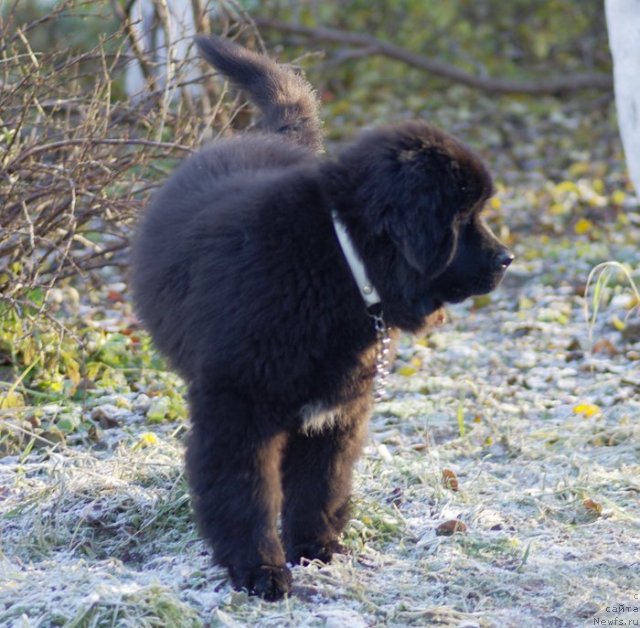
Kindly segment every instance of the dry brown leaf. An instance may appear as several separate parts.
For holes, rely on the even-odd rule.
[[[467,527],[465,523],[457,519],[453,519],[442,523],[436,529],[436,536],[450,536],[456,533],[467,533]]]
[[[459,484],[458,479],[454,471],[450,469],[446,468],[442,470],[442,482],[445,487],[455,492],[459,491]]]
[[[618,350],[609,339],[600,339],[594,343],[592,351],[596,354],[605,354],[611,356],[616,356],[619,352]]]
[[[595,501],[590,498],[588,498],[583,501],[583,505],[585,509],[589,512],[593,514],[602,515],[603,508],[601,504]]]

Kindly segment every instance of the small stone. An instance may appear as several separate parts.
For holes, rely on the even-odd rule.
[[[91,419],[100,425],[104,429],[111,429],[121,425],[120,419],[122,414],[122,410],[111,404],[107,404],[94,408],[91,412]]]
[[[135,413],[145,415],[148,411],[151,406],[151,399],[145,394],[141,392],[132,403],[132,409]]]

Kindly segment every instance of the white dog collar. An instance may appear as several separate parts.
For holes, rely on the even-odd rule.
[[[332,211],[332,218],[335,232],[346,260],[349,266],[365,304],[369,307],[380,303],[381,299],[375,287],[369,278],[363,263],[355,249],[352,241],[344,225],[335,211]]]

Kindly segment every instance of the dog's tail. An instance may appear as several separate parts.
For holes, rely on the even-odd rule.
[[[294,142],[311,148],[317,151],[322,150],[322,135],[318,109],[319,105],[315,92],[304,77],[289,67],[278,64],[269,58],[246,49],[226,39],[215,37],[196,36],[196,42],[204,58],[230,80],[236,86],[246,92],[250,99],[257,107],[261,115],[260,126],[264,131],[279,134]]]

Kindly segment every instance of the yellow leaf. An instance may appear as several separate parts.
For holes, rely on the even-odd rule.
[[[25,364],[32,364],[36,360],[38,349],[36,342],[30,337],[27,337],[24,341],[19,348],[22,353],[22,359]]]
[[[625,193],[621,190],[617,190],[611,194],[611,200],[615,205],[620,205],[624,202],[626,197]]]
[[[632,295],[632,297],[629,302],[625,306],[626,309],[630,310],[632,309],[640,306],[640,298],[639,298],[634,295]]]
[[[484,295],[480,295],[473,298],[473,302],[474,308],[479,309],[486,307],[491,304],[491,296],[486,294]]]
[[[592,230],[594,226],[591,221],[583,217],[578,220],[574,227],[574,230],[577,235],[583,235],[587,233]]]
[[[399,368],[397,372],[401,375],[405,377],[408,377],[414,375],[417,371],[416,369],[410,366],[404,366]]]
[[[80,370],[80,366],[78,362],[74,359],[68,356],[64,356],[64,361],[66,369],[66,374],[73,384],[77,386],[81,379]]]
[[[17,392],[13,392],[9,391],[9,392],[0,395],[0,409],[18,408],[24,406],[24,399],[21,394]]]
[[[586,418],[590,418],[600,413],[601,413],[601,409],[598,405],[587,403],[581,403],[574,406],[573,410],[574,414],[581,414]]]
[[[603,180],[599,178],[597,178],[593,180],[592,185],[594,191],[599,194],[603,194],[605,189],[605,186]]]
[[[568,170],[569,174],[573,177],[578,177],[585,174],[589,171],[590,164],[586,162],[576,162],[571,165]]]
[[[138,441],[134,446],[134,449],[144,448],[157,445],[159,441],[156,435],[152,433],[148,432],[143,432]]]
[[[556,191],[560,193],[573,192],[577,192],[578,190],[577,185],[572,181],[563,181],[556,185]]]
[[[518,300],[518,308],[521,310],[527,310],[533,308],[535,304],[535,302],[525,296],[520,296]]]
[[[491,209],[492,208],[497,210],[501,208],[502,204],[501,200],[497,197],[493,197],[490,202]]]
[[[625,330],[627,326],[624,321],[623,321],[618,317],[614,315],[611,320],[611,322],[613,326],[616,330],[621,332]]]
[[[569,207],[566,206],[561,203],[553,203],[550,207],[550,213],[554,215],[563,215],[569,212]]]

